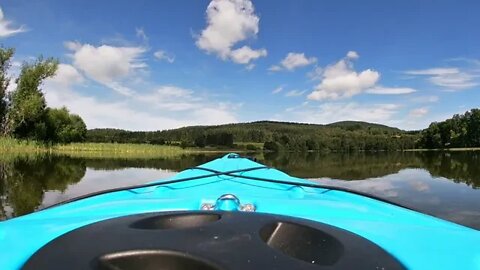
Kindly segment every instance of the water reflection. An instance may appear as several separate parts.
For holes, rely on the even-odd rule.
[[[267,153],[254,155],[259,161],[298,177],[319,179],[318,181],[362,190],[403,203],[427,213],[480,229],[480,156],[480,152],[396,152],[394,153],[367,153],[333,154],[323,155],[315,153]],[[0,220],[25,214],[66,199],[102,189],[142,183],[167,177],[178,171],[201,164],[218,157],[218,153],[186,156],[170,159],[103,159],[87,159],[64,156],[40,155],[31,155],[0,158]]]
[[[4,217],[17,216],[29,213],[33,211],[42,203],[44,192],[50,190],[65,191],[68,185],[79,182],[84,176],[86,170],[85,161],[62,156],[37,155],[39,156],[20,156],[11,158],[6,161],[0,162],[0,214]]]

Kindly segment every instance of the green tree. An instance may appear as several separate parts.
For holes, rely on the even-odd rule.
[[[196,147],[204,148],[206,145],[206,137],[205,135],[201,135],[197,137],[196,136],[194,143]]]
[[[62,107],[64,108],[58,109],[47,108],[46,119],[47,135],[46,140],[54,142],[66,143],[84,141],[86,136],[87,129],[85,124],[79,116],[74,114],[70,114],[66,107]]]
[[[8,75],[8,71],[11,65],[11,60],[14,54],[14,48],[8,48],[0,47],[0,131],[3,131],[3,125],[6,112],[7,108],[7,89],[9,85],[10,81],[10,77]]]
[[[21,138],[41,140],[45,140],[47,133],[47,128],[45,123],[46,109],[46,104],[45,99],[40,87],[44,80],[54,75],[58,66],[58,61],[52,58],[44,59],[40,57],[33,63],[25,63],[22,67],[20,75],[17,81],[17,88],[12,95],[11,105],[8,110],[7,115],[6,132],[12,134],[16,137]]]

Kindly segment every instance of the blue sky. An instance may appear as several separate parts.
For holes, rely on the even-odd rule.
[[[0,3],[0,44],[17,48],[11,74],[18,74],[22,62],[31,60],[40,55],[57,57],[61,62],[57,75],[42,86],[49,106],[56,107],[66,106],[84,118],[89,128],[110,127],[137,130],[169,129],[183,126],[266,120],[292,121],[323,124],[343,120],[357,120],[375,122],[407,129],[425,128],[430,122],[442,120],[480,105],[480,1],[474,1],[274,1],[225,0],[203,1],[115,1],[5,0]]]

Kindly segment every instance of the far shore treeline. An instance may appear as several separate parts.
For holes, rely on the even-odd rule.
[[[434,149],[480,147],[480,109],[473,109],[464,114],[456,115],[452,118],[442,122],[434,122],[426,129],[419,131],[406,131],[378,124],[353,121],[346,121],[323,125],[265,121],[211,126],[195,126],[169,130],[144,132],[140,131],[129,131],[117,129],[96,129],[88,130],[86,140],[92,142],[135,143],[162,144],[178,145],[184,147],[219,147],[252,150],[283,151],[387,151],[414,149]]]
[[[4,137],[11,137],[23,140],[31,140],[46,144],[57,143],[66,143],[84,141],[86,136],[86,125],[79,115],[70,114],[66,108],[55,109],[47,107],[44,95],[40,87],[45,80],[55,75],[58,67],[58,62],[56,59],[39,57],[36,61],[23,63],[18,77],[12,78],[9,75],[9,70],[11,67],[11,62],[14,52],[14,48],[8,48],[0,47],[0,134]],[[17,86],[11,91],[7,91],[13,79]]]
[[[87,131],[85,123],[80,116],[69,113],[68,108],[48,108],[41,87],[45,80],[54,76],[58,66],[57,59],[40,57],[33,62],[24,62],[17,77],[13,78],[8,75],[15,49],[0,47],[0,138],[14,138],[21,142],[33,142],[47,145],[77,142],[106,143],[121,143],[180,146],[183,148],[264,150],[277,152],[284,151],[316,151],[323,152],[338,151],[342,152],[359,151],[391,151],[413,149],[435,149],[480,147],[480,109],[473,109],[461,115],[455,115],[450,119],[440,122],[433,122],[427,129],[416,131],[406,131],[384,125],[353,121],[339,122],[325,125],[264,121],[213,126],[194,126],[162,131],[129,131],[117,129],[93,129]],[[12,81],[17,85],[9,88]]]

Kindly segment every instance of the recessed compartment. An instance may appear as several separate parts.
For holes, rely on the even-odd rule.
[[[344,248],[341,242],[329,234],[320,230],[299,224],[283,222],[277,222],[263,227],[260,231],[260,235],[263,241],[270,247],[282,253],[295,259],[301,260],[311,264],[324,265],[334,265],[342,256]]]
[[[135,250],[131,251],[127,251],[109,254],[103,256],[98,259],[97,269],[100,270],[185,270],[189,269],[206,270],[217,270],[220,269],[204,261],[182,253],[171,251],[143,250]]]
[[[132,228],[152,230],[163,229],[179,229],[195,227],[202,226],[219,220],[221,216],[217,214],[202,214],[184,214],[162,215],[147,218],[139,220],[129,226]]]

